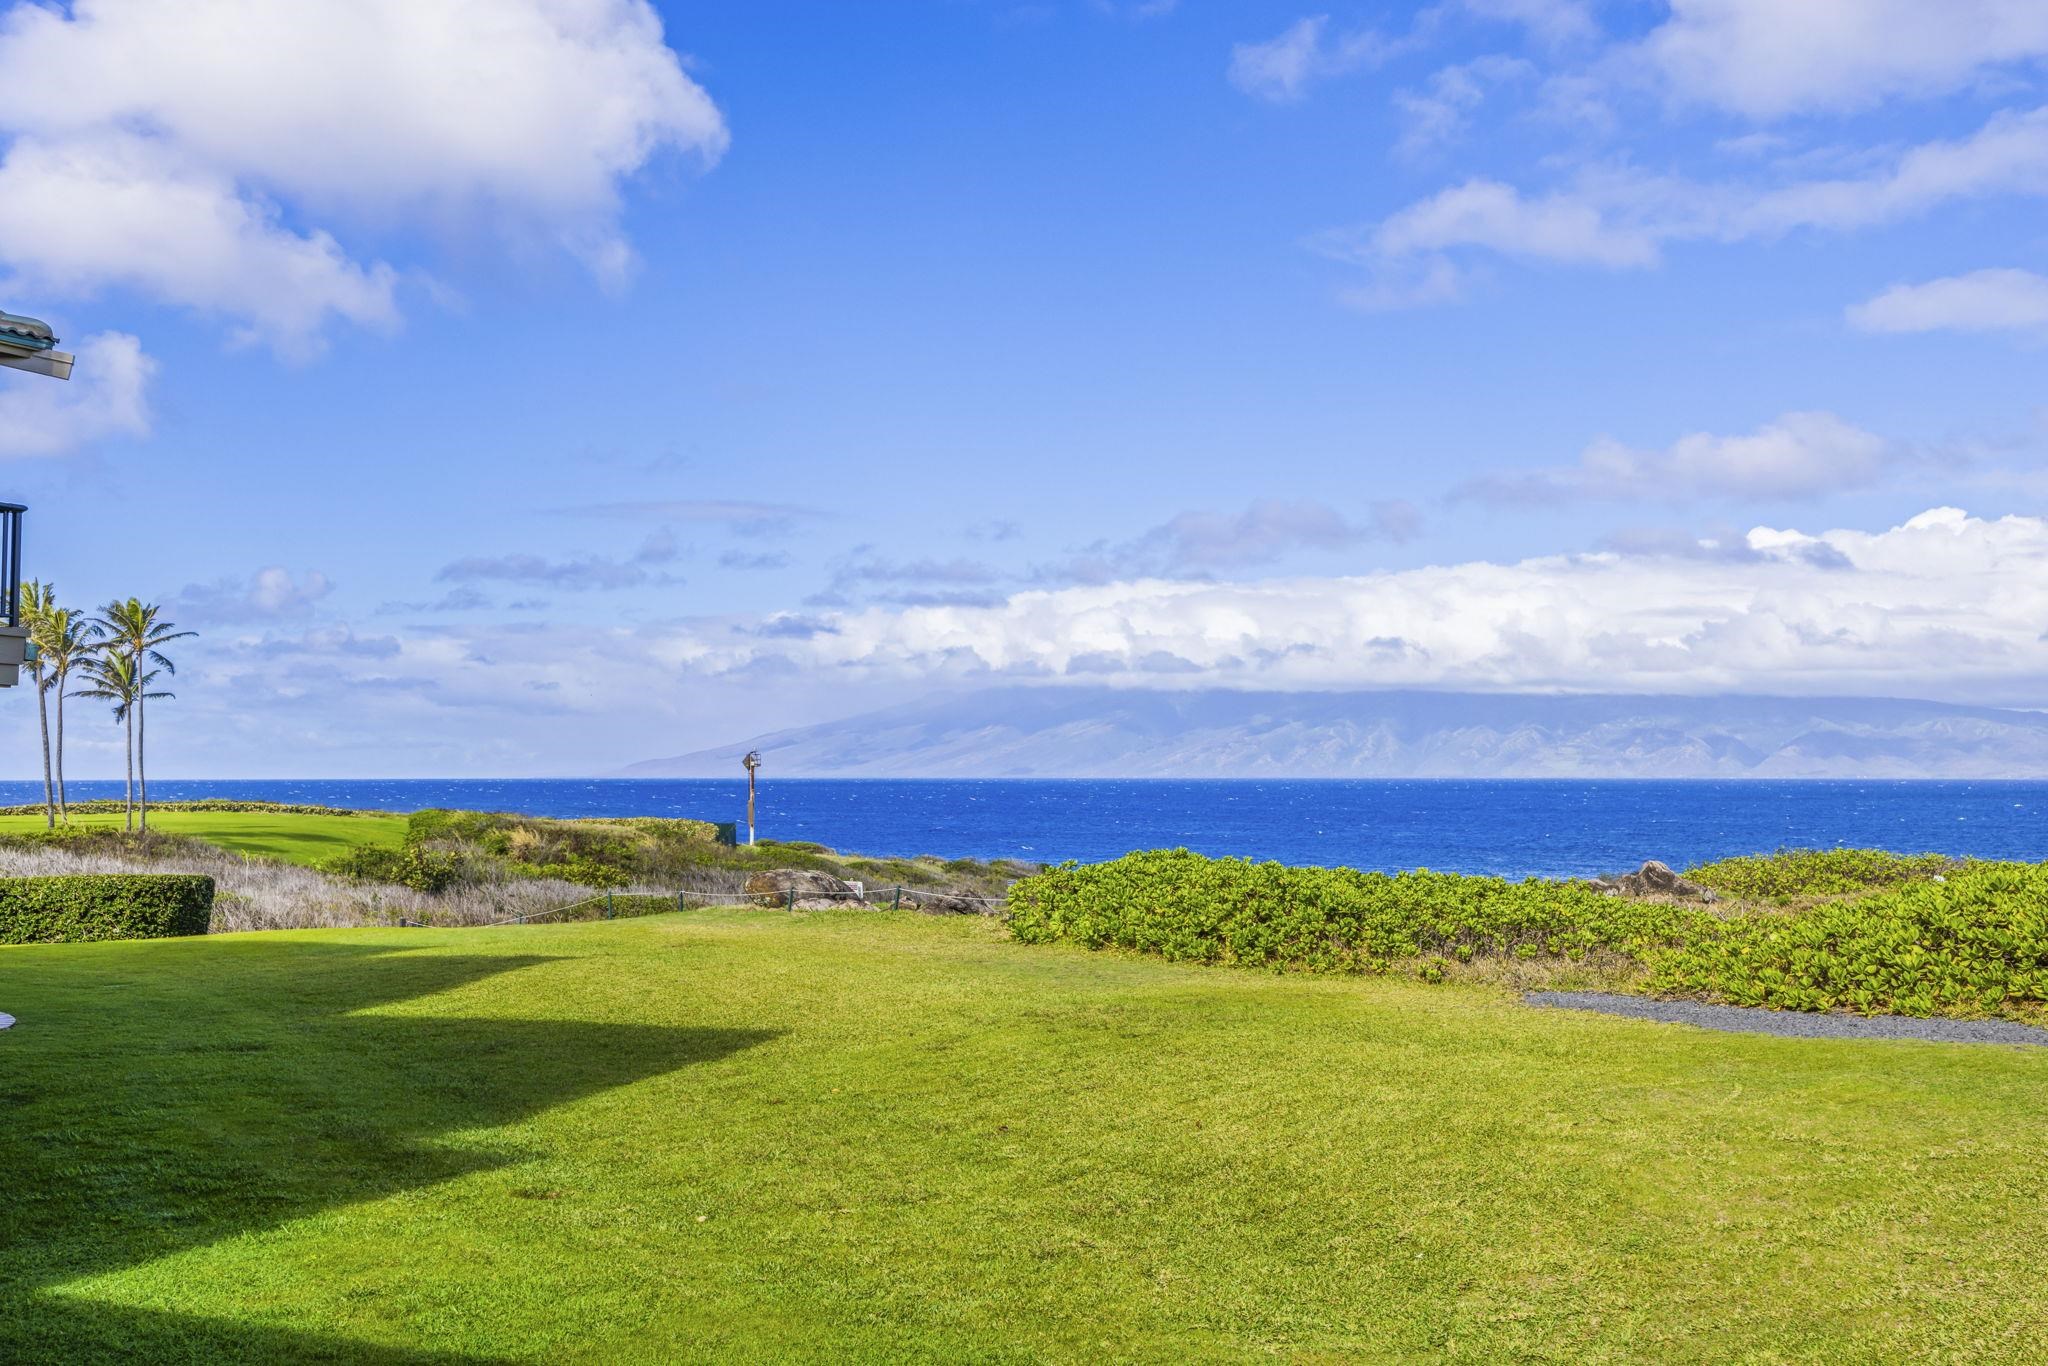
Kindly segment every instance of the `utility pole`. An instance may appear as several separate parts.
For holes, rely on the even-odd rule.
[[[751,751],[743,758],[743,765],[747,773],[748,787],[747,817],[748,843],[751,848],[755,843],[755,803],[756,773],[762,762],[760,751]]]

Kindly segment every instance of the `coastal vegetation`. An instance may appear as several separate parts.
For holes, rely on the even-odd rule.
[[[1587,881],[1508,880],[1420,872],[1395,875],[1212,858],[1178,850],[1139,854],[1097,865],[1062,865],[1016,883],[1009,892],[1010,926],[1019,939],[1158,954],[1171,960],[1306,972],[1399,973],[1435,982],[1464,975],[1521,986],[1595,986],[1797,1010],[2040,1020],[2048,1016],[2048,866],[1969,862],[1866,851],[1794,851],[1688,869],[1687,880],[1729,898],[1712,904],[1667,897],[1623,897]]]
[[[721,910],[565,926],[302,932],[0,950],[0,1004],[23,1022],[0,1036],[11,1183],[0,1209],[0,1341],[26,1360],[374,1361],[782,1359],[1015,1360],[2030,1360],[2048,1315],[2047,1050],[1765,1038],[1526,1008],[1499,990],[1388,977],[1278,976],[1012,941],[995,920],[857,911]]]
[[[1796,902],[1868,892],[1938,879],[1965,867],[1964,862],[1941,854],[1906,855],[1875,849],[1830,848],[1826,849],[1782,849],[1772,854],[1736,857],[1700,864],[1688,870],[1688,878],[1731,898],[1788,905]]]
[[[1617,894],[1598,882],[1294,867],[1166,850],[1043,869],[1011,862],[849,856],[806,841],[727,846],[711,823],[670,818],[562,819],[455,810],[390,813],[219,800],[159,805],[149,831],[125,829],[122,802],[72,804],[70,824],[46,830],[33,806],[0,810],[0,876],[177,873],[214,880],[213,931],[401,924],[471,926],[538,917],[633,914],[742,899],[750,877],[807,872],[868,887],[871,904],[894,904],[893,887],[937,898],[1003,899],[1005,924],[1017,940],[1154,954],[1173,961],[1297,973],[1360,974],[1480,983],[1520,990],[1594,988],[1797,1010],[2048,1021],[2048,867],[1863,850],[1793,850],[1697,865],[1684,878],[1721,899]]]
[[[710,822],[656,818],[563,820],[498,813],[434,810],[403,814],[254,802],[216,800],[157,804],[147,831],[126,829],[123,803],[73,803],[70,823],[47,830],[37,807],[0,809],[0,876],[50,876],[71,873],[179,872],[212,877],[218,885],[212,928],[216,931],[394,924],[474,925],[559,912],[599,894],[610,894],[609,911],[672,908],[679,893],[686,900],[737,900],[751,875],[799,868],[866,885],[970,897],[999,897],[1007,883],[1031,871],[1027,865],[932,858],[873,858],[840,854],[812,842],[763,842],[753,847],[721,845]]]

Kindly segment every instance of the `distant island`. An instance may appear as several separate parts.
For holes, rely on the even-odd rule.
[[[2048,778],[2048,713],[1904,699],[1758,696],[1670,697],[1631,695],[1546,696],[1421,692],[1282,693],[1215,690],[1172,692],[1086,687],[1012,687],[938,697],[816,725],[749,737],[724,746],[632,764],[620,777],[731,777],[748,750],[762,750],[777,776],[988,778],[1020,777],[1355,778]]]

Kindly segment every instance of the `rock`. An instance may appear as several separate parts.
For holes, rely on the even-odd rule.
[[[1644,896],[1661,896],[1712,903],[1719,897],[1709,889],[1680,877],[1666,865],[1654,859],[1645,862],[1636,872],[1594,879],[1593,884],[1609,894],[1635,897]]]
[[[797,909],[815,909],[860,902],[861,897],[849,883],[827,874],[810,870],[783,869],[757,873],[750,876],[744,886],[744,893],[765,905],[789,905],[793,892]]]
[[[992,914],[1000,910],[1000,906],[985,904],[980,900],[951,894],[920,892],[913,893],[906,890],[903,896],[903,905],[928,914]]]

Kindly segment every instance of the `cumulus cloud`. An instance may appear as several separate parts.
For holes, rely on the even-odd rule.
[[[1789,4],[1786,0],[1672,0],[1670,17],[1644,40],[1640,54],[1676,94],[1761,119],[1802,112],[1863,109],[1895,96],[1928,96],[1949,92],[1981,78],[1989,70],[2048,57],[2048,8],[2034,0],[1835,0]]]
[[[54,143],[28,137],[17,139],[0,160],[0,202],[8,206],[10,229],[0,241],[0,257],[27,289],[39,294],[88,295],[105,286],[120,286],[238,320],[239,338],[270,341],[287,353],[304,354],[330,317],[387,330],[397,322],[396,272],[382,264],[358,266],[326,232],[298,233],[281,226],[275,207],[237,194],[227,176],[177,160],[138,136],[114,135],[97,140]]]
[[[1791,412],[1744,435],[1688,434],[1662,450],[1642,450],[1606,438],[1589,446],[1575,466],[1523,474],[1495,474],[1463,486],[1457,496],[1497,502],[1557,501],[1587,499],[1703,498],[1792,499],[1828,495],[1870,487],[1888,475],[1903,456],[1898,446],[1829,412]]]
[[[173,746],[204,743],[216,764],[225,747],[261,772],[273,754],[320,755],[322,772],[390,773],[390,736],[405,737],[411,772],[575,771],[643,756],[649,726],[714,738],[771,724],[775,710],[855,712],[943,684],[1079,678],[1128,686],[1330,690],[1399,687],[1532,692],[1748,693],[1903,696],[2035,706],[2048,691],[2048,518],[1981,519],[1943,507],[1882,531],[1757,528],[1687,547],[1680,537],[1645,538],[1602,553],[1443,565],[1353,576],[1222,582],[1148,580],[1015,592],[988,606],[889,607],[608,627],[573,618],[546,628],[490,622],[370,633],[341,626],[208,632],[207,649],[190,659]]]
[[[1317,244],[1326,254],[1364,265],[1374,280],[1358,299],[1370,306],[1439,302],[1459,297],[1474,253],[1611,269],[1643,268],[1657,265],[1667,244],[1695,241],[1733,242],[1775,238],[1800,230],[1844,232],[1900,221],[1954,201],[2002,195],[2048,196],[2048,108],[1999,112],[1966,137],[1926,142],[1897,152],[1864,174],[1791,180],[1782,183],[1706,182],[1623,169],[1588,168],[1562,188],[1532,193],[1493,179],[1476,178],[1440,191],[1361,231],[1325,235]]]
[[[713,672],[756,669],[769,654],[788,667],[845,679],[1047,677],[1083,671],[1139,683],[1159,680],[1144,661],[1166,658],[1186,662],[1172,677],[1205,685],[1292,688],[1416,687],[1506,690],[1829,692],[2037,700],[2048,677],[2048,520],[2023,517],[1983,520],[1943,507],[1882,532],[1752,529],[1740,554],[1710,557],[1614,552],[1432,567],[1350,577],[1211,583],[1152,580],[1019,593],[990,608],[870,608],[812,620],[830,628],[793,641],[697,632],[669,640],[663,654],[685,668]]]
[[[1895,285],[1869,301],[1848,309],[1847,320],[1862,331],[1888,333],[1942,331],[2048,331],[2048,277],[2018,269],[1987,269],[1917,284]]]
[[[716,159],[728,135],[711,98],[685,74],[647,0],[235,0],[80,0],[67,7],[17,4],[0,16],[0,135],[11,138],[0,164],[0,201],[10,206],[0,263],[37,290],[84,293],[113,284],[232,319],[250,335],[287,350],[307,350],[330,319],[383,327],[396,319],[396,272],[380,262],[355,260],[337,239],[342,229],[474,223],[565,247],[608,282],[621,278],[632,256],[617,228],[619,185],[665,148]]]
[[[123,332],[93,334],[77,346],[74,379],[64,383],[0,368],[0,458],[63,455],[113,436],[147,436],[150,429],[148,389],[157,364],[143,352],[138,338]]]
[[[1314,15],[1300,20],[1269,41],[1235,44],[1228,70],[1229,81],[1246,94],[1276,102],[1289,102],[1301,99],[1314,83],[1359,69],[1379,65],[1400,48],[1371,29],[1338,36],[1329,33],[1329,15]]]

